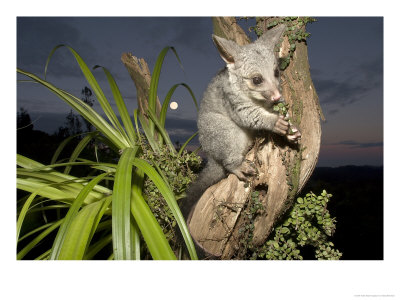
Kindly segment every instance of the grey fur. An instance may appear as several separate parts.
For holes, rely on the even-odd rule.
[[[274,50],[285,29],[285,26],[277,26],[267,32],[255,42],[251,44],[240,46],[233,42],[213,35],[213,40],[221,56],[227,64],[226,68],[221,71],[213,78],[204,94],[199,113],[198,120],[199,138],[203,151],[207,154],[208,162],[205,168],[200,174],[196,182],[190,186],[185,200],[183,212],[186,217],[189,213],[191,208],[206,189],[223,178],[229,173],[233,173],[241,180],[246,180],[246,175],[254,175],[256,171],[254,166],[243,160],[253,141],[255,133],[265,130],[274,132],[286,136],[289,124],[271,109],[280,100],[280,84],[278,62]],[[262,83],[257,84],[253,82],[258,81],[255,77],[261,78]]]

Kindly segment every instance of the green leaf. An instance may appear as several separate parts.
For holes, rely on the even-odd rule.
[[[193,92],[187,84],[183,83],[178,83],[180,84],[175,84],[175,85],[171,87],[166,96],[163,103],[160,114],[160,123],[164,128],[165,126],[165,124],[166,116],[169,104],[172,96],[178,86],[182,86],[186,88],[189,92],[194,102],[196,109],[197,110],[198,110],[198,106],[197,101],[195,97]]]
[[[131,230],[133,249],[133,259],[136,260],[140,260],[140,230],[134,218],[131,218]]]
[[[83,117],[93,125],[98,130],[106,136],[118,149],[122,149],[130,145],[123,136],[113,127],[108,123],[91,107],[85,103],[80,99],[58,88],[46,81],[41,79],[35,75],[31,73],[24,71],[20,69],[16,69],[18,73],[25,75],[31,78],[36,82],[41,84],[57,95],[59,97],[73,108]]]
[[[119,121],[106,98],[102,90],[96,80],[94,76],[86,64],[76,51],[72,48],[63,44],[61,44],[53,48],[47,59],[45,69],[45,75],[46,77],[47,68],[49,63],[52,56],[56,50],[62,47],[66,47],[72,54],[76,60],[83,74],[88,82],[96,97],[103,110],[110,121],[114,128],[118,130],[120,134],[123,134],[124,132],[121,125]]]
[[[283,234],[289,233],[291,231],[286,227],[282,227],[281,231],[279,231]]]
[[[125,260],[133,258],[133,243],[131,233],[131,223],[130,218],[131,204],[131,199],[132,163],[138,151],[138,147],[133,148],[128,148],[124,149],[118,164],[115,176],[112,205],[112,224],[113,250],[114,256],[116,260]]]
[[[19,242],[20,242],[30,236],[51,226],[55,223],[53,221],[52,223],[48,223],[42,226],[40,226],[25,234],[25,235],[18,239],[18,241]],[[18,238],[18,234],[17,233],[17,238]]]
[[[130,143],[131,148],[135,145],[136,137],[135,131],[129,114],[124,101],[121,94],[117,84],[108,69],[101,67],[105,73],[115,100],[122,121],[126,130],[128,136],[127,138]],[[95,66],[95,68],[96,68],[101,66]]]
[[[89,260],[91,259],[100,251],[106,246],[112,242],[112,234],[110,234],[105,237],[102,238],[94,244],[89,247],[84,257],[85,260]]]
[[[161,125],[156,116],[151,110],[148,110],[148,114],[149,116],[156,126],[166,144],[169,148],[171,152],[171,153],[175,153],[176,151],[171,141],[167,132],[163,126]]]
[[[81,140],[75,148],[69,160],[69,162],[75,162],[78,157],[80,154],[92,139],[98,135],[98,132],[96,131],[88,134]],[[71,165],[67,165],[64,171],[64,174],[69,174],[70,171],[72,167]]]
[[[161,71],[161,69],[164,59],[166,55],[169,50],[172,50],[177,58],[180,65],[181,65],[181,63],[176,51],[174,47],[166,46],[160,53],[155,64],[152,74],[151,78],[149,94],[148,105],[149,110],[156,114],[156,104],[157,96],[158,84]],[[154,123],[150,121],[149,126],[150,134],[154,135]]]
[[[57,160],[59,155],[68,143],[74,138],[80,135],[81,135],[81,133],[79,134],[75,134],[77,135],[70,136],[65,139],[60,143],[52,157],[50,164],[55,164]]]
[[[81,260],[90,242],[90,234],[92,230],[96,217],[102,205],[102,200],[97,202],[93,203],[86,206],[81,209],[68,227],[66,231],[64,241],[61,247],[58,257],[59,260]]]
[[[37,190],[37,191],[31,194],[25,202],[22,208],[17,221],[17,232],[16,239],[18,242],[20,232],[21,230],[22,224],[29,208],[31,204],[39,192],[41,190]]]
[[[143,171],[139,168],[135,171],[133,181],[134,183],[131,190],[131,211],[143,237],[150,252],[154,260],[175,260],[176,258],[161,228],[144,199],[142,195],[142,190],[144,175]]]
[[[58,259],[67,233],[72,223],[84,201],[89,194],[92,189],[103,179],[108,175],[108,173],[104,173],[97,176],[92,180],[84,187],[76,198],[68,211],[67,215],[65,217],[64,221],[59,230],[53,244],[52,250],[50,255],[50,259]]]
[[[192,136],[187,139],[180,149],[178,153],[178,156],[181,156],[188,143],[197,135],[198,135],[198,130],[197,132],[192,135]]]
[[[37,245],[47,236],[53,231],[59,227],[64,221],[64,219],[60,219],[59,221],[55,222],[55,223],[40,234],[27,245],[17,254],[17,259],[20,260],[32,249]]]
[[[142,115],[143,114],[139,114],[138,117],[142,128],[146,136],[147,140],[151,147],[154,152],[159,152],[159,147],[155,139],[154,138],[154,134],[150,132],[150,127],[148,126],[146,121]],[[149,123],[152,122],[150,118]],[[154,123],[153,124],[154,126]]]

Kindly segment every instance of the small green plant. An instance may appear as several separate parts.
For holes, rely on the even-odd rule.
[[[284,34],[288,39],[289,43],[289,47],[287,56],[280,58],[280,69],[285,70],[288,66],[296,48],[296,42],[304,42],[311,34],[305,31],[305,25],[316,21],[316,19],[309,17],[290,17],[276,18],[272,17],[268,18],[262,17],[257,17],[256,20],[257,25],[248,27],[250,31],[254,31],[258,37],[264,33],[264,29],[270,29],[280,24],[284,24],[288,27]]]
[[[273,110],[277,112],[287,120],[289,124],[289,128],[288,133],[289,135],[293,135],[294,133],[298,131],[293,125],[292,120],[291,121],[288,111],[289,113],[289,104],[283,102],[279,102],[279,103],[274,105],[273,108]]]
[[[298,197],[296,202],[282,223],[277,225],[264,245],[260,247],[254,247],[251,243],[251,237],[246,241],[248,251],[247,255],[252,259],[284,260],[299,259],[304,259],[301,253],[305,246],[311,246],[314,250],[315,258],[333,260],[339,259],[342,255],[338,250],[334,248],[334,244],[328,240],[334,234],[335,228],[336,220],[330,216],[327,205],[332,195],[327,193],[325,190],[318,196],[311,192],[302,197]],[[247,237],[252,236],[248,232]]]
[[[150,145],[146,143],[142,145],[143,153],[139,156],[148,162],[164,176],[164,180],[168,183],[172,191],[176,196],[178,202],[183,197],[188,186],[196,177],[195,172],[199,171],[201,162],[201,158],[194,152],[188,153],[185,149],[182,153],[172,152],[166,147],[160,148],[160,151],[154,152]],[[176,235],[176,221],[170,209],[163,196],[155,184],[147,177],[144,182],[143,195],[153,214],[162,228],[165,235],[172,246],[173,250],[179,248],[178,239]]]

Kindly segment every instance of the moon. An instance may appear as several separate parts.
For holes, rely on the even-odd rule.
[[[170,103],[170,107],[172,110],[176,110],[178,107],[178,103],[176,102],[172,102]]]

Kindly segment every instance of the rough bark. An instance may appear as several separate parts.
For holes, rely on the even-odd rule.
[[[271,134],[258,139],[246,158],[254,162],[258,169],[259,177],[251,179],[248,184],[240,181],[232,174],[209,188],[202,196],[193,211],[192,216],[188,223],[189,229],[195,241],[209,256],[224,259],[239,258],[241,233],[239,229],[248,223],[248,213],[245,211],[254,190],[259,192],[260,201],[265,209],[254,219],[253,244],[257,247],[265,242],[279,218],[290,208],[297,193],[302,189],[314,170],[318,157],[321,138],[320,118],[321,114],[317,95],[310,76],[308,59],[307,46],[304,42],[297,42],[295,53],[289,65],[282,75],[282,93],[285,100],[290,106],[290,115],[296,126],[302,134],[301,142],[297,145],[290,145],[284,138]],[[213,19],[214,30],[216,34],[235,41],[242,45],[251,41],[236,23],[234,18],[222,17]],[[289,48],[287,37],[281,44],[280,54],[284,54]]]

